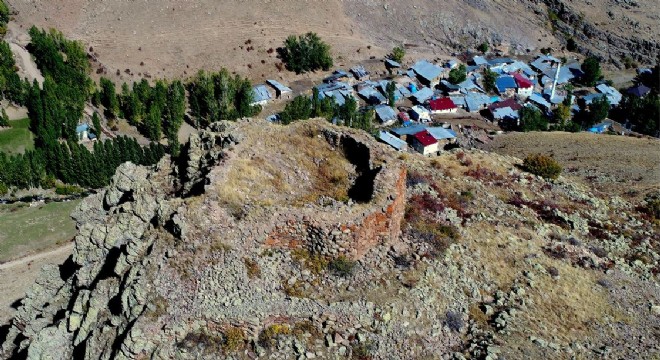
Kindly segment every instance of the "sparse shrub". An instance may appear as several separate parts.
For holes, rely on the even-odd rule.
[[[555,277],[559,276],[559,272],[557,268],[555,267],[547,267],[546,270],[551,277]]]
[[[653,220],[660,220],[660,192],[651,192],[653,193],[648,193],[645,197],[643,205],[639,206],[638,209],[641,212],[649,216]]]
[[[329,263],[328,268],[336,275],[342,277],[348,277],[352,274],[356,264],[356,262],[349,259],[345,255],[340,255],[339,257],[334,259]]]
[[[1,182],[0,183],[0,196],[2,196],[6,195],[9,191],[9,189],[5,183]]]
[[[504,180],[503,176],[490,169],[480,166],[482,165],[478,165],[474,168],[468,169],[465,173],[466,176],[469,176],[479,181],[486,182],[500,182]]]
[[[242,347],[245,343],[245,336],[244,332],[241,328],[235,327],[231,327],[224,331],[225,340],[222,346],[223,350],[228,353],[234,352]]]
[[[281,282],[283,292],[288,296],[290,297],[305,298],[306,294],[303,287],[303,283],[299,281],[295,281],[293,284],[289,284],[287,280],[286,279]]]
[[[283,336],[291,334],[291,328],[286,324],[275,324],[270,326],[265,329],[259,334],[258,341],[261,346],[265,348],[270,348],[276,344],[278,339]]]
[[[412,225],[409,231],[410,236],[416,240],[426,242],[431,246],[432,250],[430,255],[434,257],[438,256],[444,253],[449,246],[457,241],[460,237],[460,235],[455,227],[450,225],[440,224],[423,219],[420,219],[410,224]]]
[[[552,157],[540,154],[530,154],[524,159],[523,164],[524,169],[532,174],[540,176],[547,179],[555,179],[561,174],[562,168],[557,161],[552,158]]]
[[[426,176],[416,171],[409,171],[406,178],[406,186],[409,187],[413,187],[418,184],[429,183],[430,179]]]
[[[247,274],[250,279],[259,278],[261,274],[261,270],[258,263],[254,260],[247,257],[244,258],[244,263],[246,267],[247,273]]]
[[[56,194],[61,195],[71,195],[78,194],[83,192],[83,189],[79,187],[74,185],[63,184],[61,185],[56,185],[56,189],[55,190]]]
[[[375,345],[370,341],[364,341],[366,342],[359,343],[352,345],[352,354],[355,359],[360,360],[369,360],[373,359],[373,353],[375,349]]]
[[[483,53],[486,53],[488,51],[489,47],[487,42],[484,42],[478,46],[477,49],[479,51]]]
[[[607,253],[603,248],[594,246],[594,247],[591,248],[592,253],[600,258],[604,258],[607,257]]]
[[[166,314],[168,309],[168,304],[167,299],[160,295],[158,295],[152,300],[153,308],[146,312],[147,316],[154,319]]]
[[[608,280],[604,278],[602,278],[597,280],[597,284],[607,289],[608,289],[612,287],[612,283]]]
[[[458,152],[456,155],[456,157],[459,162],[462,166],[464,166],[468,167],[472,165],[472,160],[463,152]]]
[[[458,332],[463,328],[464,324],[462,317],[460,313],[451,311],[447,311],[446,315],[445,316],[445,324],[450,330]]]
[[[219,335],[210,333],[205,330],[199,330],[187,334],[183,341],[177,343],[177,347],[189,350],[190,351],[199,351],[203,354],[212,354],[221,352],[225,340],[222,334]]]
[[[311,254],[308,250],[304,249],[296,249],[291,252],[291,257],[302,266],[306,269],[310,271],[315,274],[319,274],[326,270],[328,266],[329,262],[327,258],[319,254]]]

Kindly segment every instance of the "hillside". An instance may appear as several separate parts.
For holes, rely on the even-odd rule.
[[[217,123],[193,137],[184,150],[184,161],[174,164],[166,157],[152,169],[126,163],[119,168],[109,188],[86,199],[73,214],[78,228],[73,256],[60,266],[47,266],[20,306],[9,328],[0,333],[0,357],[73,359],[318,358],[390,359],[485,358],[652,358],[658,356],[657,332],[660,313],[658,227],[633,204],[617,196],[603,195],[564,177],[552,182],[521,171],[519,159],[478,151],[453,150],[433,159],[410,154],[398,155],[360,131],[334,127],[321,120],[299,122],[285,127],[247,119],[234,123]]]
[[[212,1],[184,2],[171,0],[154,2],[95,1],[83,0],[60,2],[32,2],[9,0],[17,23],[26,29],[33,25],[61,30],[67,37],[80,40],[88,47],[95,61],[94,68],[116,79],[134,80],[146,75],[158,78],[186,77],[201,69],[217,69],[223,66],[258,81],[266,77],[286,76],[290,81],[307,78],[278,72],[276,53],[268,50],[277,48],[288,35],[315,31],[332,45],[335,57],[341,63],[364,59],[370,56],[382,57],[395,45],[406,44],[412,56],[438,56],[475,47],[485,41],[503,45],[504,53],[537,53],[542,48],[551,47],[557,55],[568,37],[574,38],[584,54],[592,53],[619,64],[624,56],[630,56],[645,64],[655,63],[659,37],[657,4],[651,0],[625,1],[585,0],[566,2],[560,0],[490,1],[477,0],[443,2],[440,7],[436,1],[420,0],[404,2],[364,1],[265,1],[253,4],[234,1]]]

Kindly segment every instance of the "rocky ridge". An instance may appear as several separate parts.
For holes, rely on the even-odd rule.
[[[219,122],[192,138],[177,164],[166,158],[152,169],[124,163],[105,192],[90,196],[73,215],[79,229],[73,256],[59,267],[48,267],[26,296],[1,346],[0,357],[69,359],[316,358],[553,358],[652,357],[660,347],[653,335],[659,328],[660,291],[657,286],[658,250],[657,225],[619,197],[602,198],[564,178],[551,182],[525,173],[517,167],[520,160],[479,151],[455,150],[433,160],[411,155],[397,155],[365,134],[314,120],[283,127],[247,119],[237,123]],[[272,139],[289,144],[303,141],[334,162],[294,168],[291,173],[260,172],[245,164],[256,164],[262,170],[273,164],[284,170],[300,161],[270,146]],[[305,187],[328,168],[335,168],[332,182],[349,188],[345,192],[328,193]],[[236,168],[250,176],[236,183]],[[254,193],[244,191],[245,185],[257,189]]]

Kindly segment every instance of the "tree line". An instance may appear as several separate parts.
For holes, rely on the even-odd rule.
[[[80,186],[91,188],[99,188],[108,184],[120,164],[127,161],[142,165],[151,165],[157,162],[164,154],[165,150],[163,146],[153,143],[146,147],[141,147],[135,139],[123,136],[115,139],[95,142],[93,152],[82,145],[75,142],[65,142],[50,144],[47,150],[39,148],[24,153],[10,156],[4,153],[0,153],[0,183],[4,186],[13,186],[18,188],[41,187],[47,188],[52,187],[56,178],[67,184],[76,184]]]
[[[280,122],[284,124],[289,124],[295,121],[304,120],[317,117],[323,117],[338,124],[371,132],[373,131],[373,124],[374,114],[373,110],[360,111],[356,100],[351,96],[347,97],[343,105],[336,104],[332,98],[327,96],[321,99],[318,89],[315,86],[311,97],[300,95],[296,97],[286,105],[284,110],[280,114]]]

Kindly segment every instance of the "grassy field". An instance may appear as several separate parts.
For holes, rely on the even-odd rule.
[[[75,224],[70,217],[71,212],[79,204],[80,200],[66,202],[42,204],[31,207],[27,204],[0,205],[0,263],[32,253],[39,252],[71,240],[76,233]]]
[[[26,119],[14,120],[10,121],[11,128],[9,129],[0,130],[0,152],[11,154],[23,153],[27,150],[34,149],[34,144],[33,135],[29,128],[29,119],[25,118]]]

